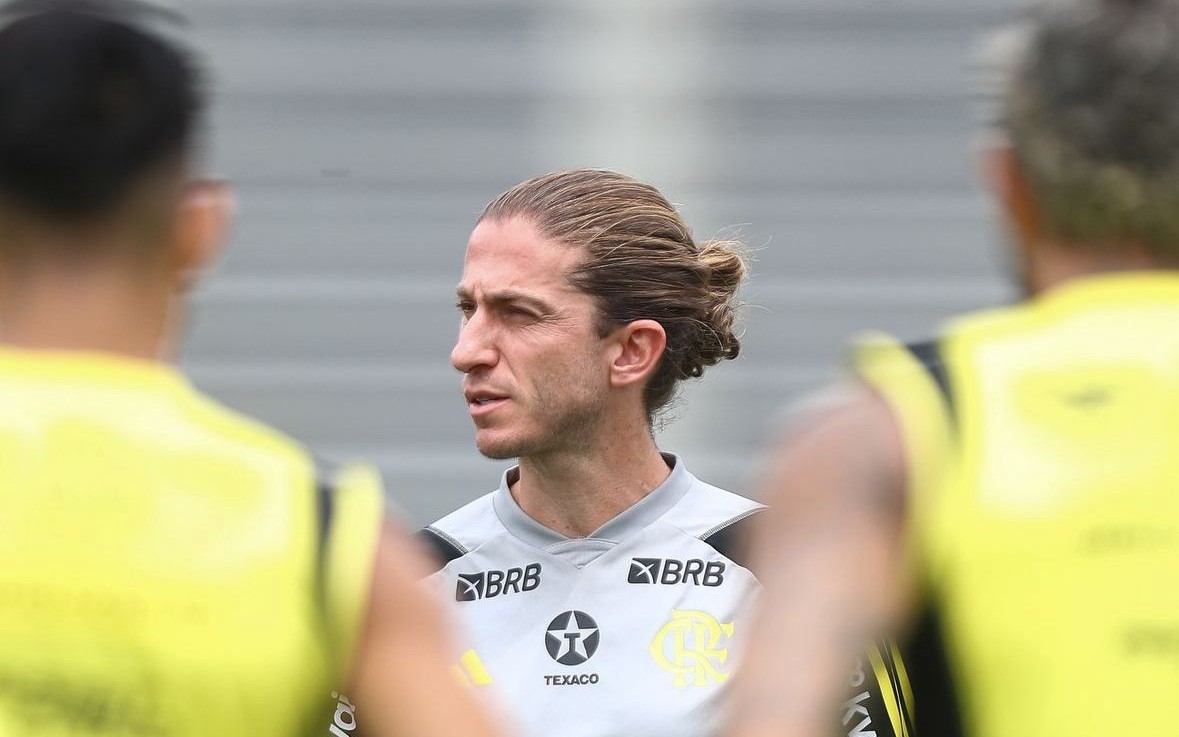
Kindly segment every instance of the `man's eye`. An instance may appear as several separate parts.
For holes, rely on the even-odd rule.
[[[475,311],[475,307],[473,303],[465,301],[458,301],[456,305],[457,310],[465,316],[470,316]]]

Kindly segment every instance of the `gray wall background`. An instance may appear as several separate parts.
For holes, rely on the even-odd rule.
[[[216,98],[209,167],[237,182],[240,219],[225,259],[197,295],[183,363],[204,390],[291,433],[328,458],[367,457],[381,467],[391,496],[415,523],[426,522],[494,487],[504,465],[479,458],[448,354],[459,324],[452,305],[467,235],[484,203],[515,182],[542,171],[588,165],[616,168],[656,184],[681,206],[698,238],[737,232],[756,250],[742,356],[691,384],[659,441],[708,481],[739,491],[749,490],[765,435],[782,407],[832,378],[849,334],[883,328],[910,340],[925,337],[948,314],[1009,298],[998,231],[974,170],[968,60],[983,30],[1012,17],[1013,0],[197,0],[182,4],[196,44],[208,57]]]

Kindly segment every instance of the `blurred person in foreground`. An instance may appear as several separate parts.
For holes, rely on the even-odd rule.
[[[143,27],[132,6],[91,3],[22,3],[0,31],[0,405],[0,735],[288,735],[321,733],[332,686],[348,681],[358,698],[369,696],[368,724],[377,735],[491,735],[483,717],[448,671],[448,647],[435,604],[418,589],[413,544],[382,523],[382,493],[374,471],[354,466],[320,478],[307,450],[277,432],[231,412],[196,391],[165,359],[184,294],[221,245],[231,205],[225,185],[193,180],[192,143],[203,105],[196,71],[185,52]],[[354,725],[352,714],[337,711],[336,724]]]
[[[984,151],[985,173],[1003,211],[1027,299],[1014,306],[967,316],[950,324],[935,342],[908,347],[881,339],[861,346],[856,360],[860,381],[845,399],[804,423],[784,440],[769,478],[773,509],[757,538],[768,589],[736,700],[730,737],[821,735],[825,712],[839,700],[839,672],[858,644],[881,631],[908,635],[918,734],[929,736],[1136,735],[1168,730],[1164,709],[1179,691],[1179,439],[1179,222],[1179,0],[1063,0],[1037,6],[1024,26],[1003,38],[1000,132]]]
[[[672,204],[651,185],[606,170],[574,170],[543,175],[516,185],[489,204],[471,234],[457,298],[462,321],[451,364],[464,375],[463,388],[479,451],[492,459],[520,459],[493,491],[429,526],[422,533],[443,564],[433,581],[454,597],[474,647],[462,658],[461,673],[470,681],[499,692],[529,737],[687,737],[714,734],[750,606],[759,586],[737,543],[762,505],[705,483],[691,474],[684,459],[657,448],[652,426],[669,406],[681,381],[739,353],[734,297],[746,271],[739,244],[726,241],[697,242]],[[878,692],[873,702],[878,723],[888,722]]]

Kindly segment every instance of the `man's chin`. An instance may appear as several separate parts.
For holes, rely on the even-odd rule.
[[[527,454],[527,449],[520,443],[509,439],[495,438],[482,438],[477,432],[476,439],[476,448],[484,457],[494,460],[507,460],[514,459]]]
[[[519,454],[510,450],[502,449],[497,447],[487,448],[476,446],[482,456],[491,460],[510,460],[518,458]]]

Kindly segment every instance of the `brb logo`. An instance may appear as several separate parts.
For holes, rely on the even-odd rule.
[[[571,666],[579,665],[589,660],[597,650],[600,640],[600,634],[598,626],[594,619],[584,612],[572,610],[557,615],[548,626],[545,637],[546,649],[551,658],[562,665]]]
[[[684,561],[673,559],[649,558],[637,558],[632,558],[628,578],[629,584],[656,584],[671,585],[690,582],[695,585],[710,587],[717,587],[723,583],[726,564],[720,561],[708,562],[698,559],[691,559]]]
[[[728,640],[733,636],[734,623],[722,623],[705,612],[694,610],[672,610],[672,619],[659,630],[649,648],[650,655],[660,667],[674,674],[676,687],[701,686],[723,682],[728,679],[729,674],[719,669],[728,659]]]
[[[471,574],[458,574],[455,596],[456,601],[473,601],[507,594],[532,591],[538,587],[540,582],[541,564],[533,563],[523,568],[510,568],[505,571],[493,570]]]

